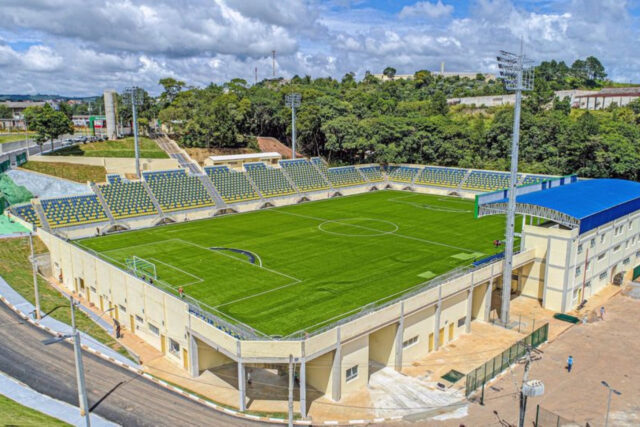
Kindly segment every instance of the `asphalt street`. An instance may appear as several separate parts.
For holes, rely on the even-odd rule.
[[[83,358],[90,406],[91,410],[109,420],[125,426],[231,426],[258,425],[211,409],[164,388],[138,375],[105,361],[90,353],[83,352]],[[36,391],[77,406],[78,402],[73,351],[73,345],[67,342],[46,346],[41,341],[52,336],[27,322],[22,323],[20,318],[0,302],[0,370],[26,384]]]

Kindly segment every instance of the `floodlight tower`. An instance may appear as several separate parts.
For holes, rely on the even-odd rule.
[[[514,91],[516,96],[514,110],[514,119],[512,139],[510,179],[508,193],[508,203],[506,227],[506,239],[502,289],[501,318],[502,323],[507,326],[509,319],[510,302],[514,237],[515,210],[516,196],[515,192],[517,182],[519,139],[521,105],[522,91],[529,91],[533,89],[534,77],[532,62],[524,56],[522,41],[519,55],[501,50],[497,59],[500,72],[500,78],[504,81],[506,89]]]
[[[137,106],[142,105],[143,101],[143,92],[141,88],[135,86],[125,89],[125,95],[130,98],[132,108],[133,124],[134,137],[135,155],[135,160],[136,174],[139,179],[141,178],[140,168],[139,151],[138,122],[137,124]]]
[[[301,94],[297,93],[292,93],[285,96],[285,101],[286,105],[290,107],[292,111],[292,159],[296,159],[296,134],[295,121],[296,117],[295,113],[295,109],[301,105]]]

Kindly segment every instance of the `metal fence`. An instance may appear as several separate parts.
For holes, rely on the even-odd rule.
[[[536,412],[535,427],[582,427],[582,425],[574,421],[569,420],[541,407],[537,404]]]
[[[508,367],[525,354],[527,346],[537,347],[548,339],[548,323],[546,323],[518,342],[517,342],[503,352],[472,371],[466,377],[466,383],[465,396],[468,396],[478,388],[489,381],[508,368]]]

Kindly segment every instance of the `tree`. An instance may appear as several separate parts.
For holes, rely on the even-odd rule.
[[[441,91],[437,91],[432,97],[430,102],[431,106],[430,111],[431,109],[431,114],[440,115],[445,115],[449,112],[449,108],[445,94]]]
[[[590,56],[586,58],[584,63],[586,75],[589,80],[601,80],[605,79],[607,75],[604,67],[601,63],[595,56]]]
[[[59,111],[63,113],[71,120],[73,115],[73,110],[72,106],[65,102],[61,102],[58,106],[59,107]]]
[[[30,107],[25,110],[24,114],[28,125],[28,129],[36,132],[35,140],[40,146],[42,152],[42,145],[46,140],[50,140],[51,144],[51,150],[53,151],[53,141],[64,134],[68,134],[73,133],[73,125],[71,121],[63,112],[54,110],[48,103],[41,107]]]
[[[388,79],[393,80],[396,74],[396,69],[392,67],[388,66],[383,71],[383,75],[387,77]]]
[[[10,108],[3,104],[0,104],[0,118],[5,119],[10,119],[14,117]]]
[[[178,94],[183,90],[185,86],[185,82],[169,77],[159,80],[159,85],[163,86],[164,90],[160,96],[161,103],[165,106],[171,104]]]

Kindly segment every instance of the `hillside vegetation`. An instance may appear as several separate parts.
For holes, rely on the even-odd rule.
[[[340,81],[330,78],[295,77],[288,83],[280,80],[264,81],[250,87],[245,80],[235,79],[222,85],[211,85],[205,88],[186,88],[184,83],[169,78],[161,80],[165,90],[155,105],[162,122],[170,125],[175,138],[185,147],[244,147],[255,135],[275,137],[290,144],[291,113],[283,100],[285,93],[300,92],[303,104],[297,110],[298,149],[306,155],[322,155],[333,164],[368,162],[406,162],[493,169],[507,169],[513,117],[513,107],[483,108],[448,107],[447,97],[500,94],[505,92],[501,82],[487,81],[481,74],[474,79],[436,76],[426,71],[417,71],[412,80],[381,80],[368,73],[362,81],[356,81],[353,74],[347,74]],[[553,90],[581,88],[594,89],[614,83],[605,81],[606,71],[595,57],[577,60],[570,66],[557,61],[544,62],[537,67],[535,90],[526,97],[522,116],[521,171],[557,174],[577,173],[588,178],[608,176],[639,179],[640,162],[639,103],[623,108],[610,107],[607,111],[589,112],[572,110],[568,99],[554,99]],[[392,78],[393,69],[384,72]]]
[[[55,156],[75,156],[98,157],[123,158],[135,158],[134,141],[133,137],[128,137],[119,140],[96,142],[72,146],[50,153]],[[140,137],[140,158],[168,158],[168,155],[151,139],[144,137]]]

